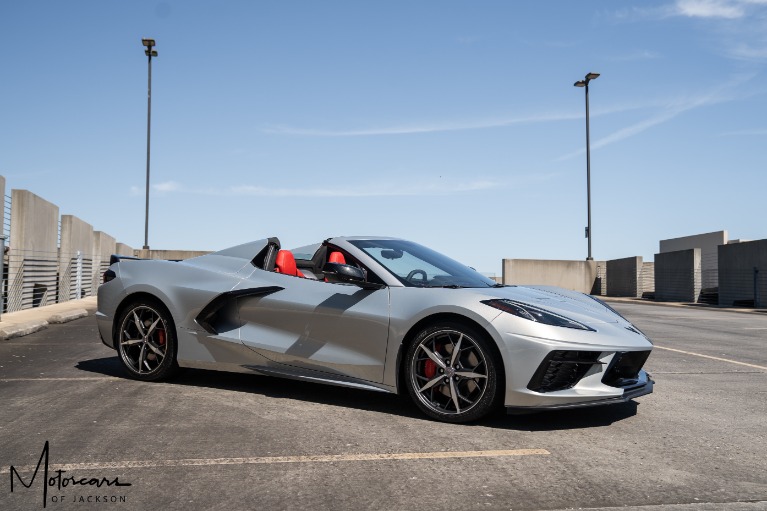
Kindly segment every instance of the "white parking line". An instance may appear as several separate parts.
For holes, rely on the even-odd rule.
[[[236,458],[190,459],[134,461],[100,462],[60,464],[50,465],[49,470],[55,471],[120,469],[197,466],[264,464],[293,463],[314,463],[370,461],[413,460],[424,460],[466,458],[503,457],[541,455],[547,455],[551,453],[544,449],[517,449],[509,450],[463,451],[443,452],[383,453],[292,456],[280,456]],[[36,466],[31,465],[14,468],[20,472],[34,471]],[[10,473],[10,468],[1,468],[0,475]]]
[[[654,348],[659,349],[666,350],[689,355],[725,362],[763,370],[767,371],[767,367],[747,363],[708,355],[691,352],[655,345]]]
[[[13,382],[22,381],[26,382],[35,381],[85,381],[102,380],[106,381],[111,380],[119,380],[124,378],[104,376],[100,377],[50,377],[28,378],[0,378],[0,382]]]

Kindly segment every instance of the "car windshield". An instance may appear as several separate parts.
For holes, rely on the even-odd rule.
[[[385,268],[406,286],[421,287],[462,287],[483,288],[496,286],[495,282],[472,269],[437,252],[413,242],[402,240],[349,240],[349,242],[365,252]]]

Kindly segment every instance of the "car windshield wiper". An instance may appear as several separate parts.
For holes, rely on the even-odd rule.
[[[448,285],[428,286],[426,287],[437,288],[448,288],[453,289],[464,288],[465,286],[458,285],[456,284],[448,284]]]
[[[501,283],[497,283],[490,287],[496,288],[505,287],[506,287],[506,285]]]

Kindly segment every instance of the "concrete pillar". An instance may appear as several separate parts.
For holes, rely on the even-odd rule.
[[[92,294],[96,295],[96,290],[101,283],[103,275],[109,266],[110,256],[116,252],[116,240],[112,236],[100,231],[94,231],[93,255]]]
[[[0,208],[0,228],[4,230],[0,232],[2,235],[4,231],[5,221],[4,215],[5,211],[5,190],[6,180],[4,176],[0,176],[0,197],[3,207]]]
[[[643,292],[642,271],[643,264],[642,257],[631,257],[607,261],[607,272],[609,276],[609,280],[607,284],[607,296],[624,297],[641,297]]]
[[[767,308],[767,239],[718,246],[719,296],[719,305],[726,306],[750,306],[761,308]]]
[[[118,242],[116,243],[115,254],[127,256],[133,256],[135,251],[133,248],[126,244]]]
[[[643,262],[642,267],[642,285],[643,295],[647,294],[648,295],[654,296],[655,290],[655,277],[654,262]]]
[[[94,244],[94,231],[91,225],[72,215],[61,215],[61,237],[59,255],[59,302],[80,298],[91,294],[93,250]],[[78,267],[82,269],[81,282],[81,296],[77,296],[77,285]]]
[[[700,297],[701,287],[701,248],[689,249],[655,254],[655,301],[675,301],[696,303]]]
[[[58,247],[58,233],[59,207],[28,191],[13,189],[12,193],[11,218],[8,284],[8,312],[54,303],[57,297]]]

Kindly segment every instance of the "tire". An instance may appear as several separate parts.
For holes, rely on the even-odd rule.
[[[143,381],[157,381],[169,379],[177,372],[177,337],[171,315],[163,305],[157,301],[149,299],[140,299],[129,304],[119,318],[119,329],[116,335],[115,343],[119,358],[125,371],[131,378]]]
[[[503,379],[498,355],[485,334],[470,326],[455,322],[444,322],[427,327],[421,331],[408,348],[404,365],[405,377],[409,394],[415,403],[426,415],[444,422],[459,423],[474,421],[486,415],[495,408]],[[459,351],[454,357],[456,346]]]

